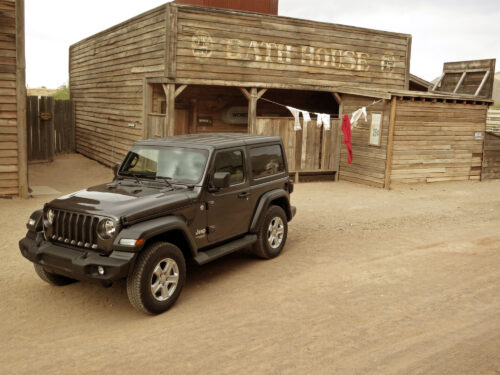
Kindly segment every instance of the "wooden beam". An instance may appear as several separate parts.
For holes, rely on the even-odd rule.
[[[340,106],[340,105],[342,102],[342,97],[336,92],[332,92],[332,94],[337,104]]]
[[[247,89],[240,87],[240,89],[241,91],[248,101],[252,100],[251,99],[251,96]]]
[[[178,14],[178,8],[174,7],[169,4],[166,4],[166,48],[165,52],[166,58],[165,63],[166,77],[174,79],[176,76],[176,62],[177,36]]]
[[[453,93],[454,94],[456,93],[463,82],[466,76],[467,72],[463,72],[461,77],[454,90]]]
[[[487,71],[484,76],[482,81],[481,82],[481,83],[474,95],[474,96],[478,96],[486,82],[490,73],[490,71]]]
[[[176,89],[175,92],[175,97],[179,96],[188,86],[189,85],[182,85]]]
[[[266,93],[268,89],[261,89],[257,94],[257,99],[259,99]]]
[[[16,0],[16,58],[17,62],[16,73],[17,118],[17,130],[18,152],[18,185],[19,196],[24,199],[28,198],[28,187],[27,148],[28,150],[27,141],[26,106],[25,61],[25,31],[24,12],[25,14],[24,0]]]
[[[431,90],[431,91],[435,91],[437,87],[438,87],[445,75],[445,73],[442,73],[438,81],[436,82]]]
[[[388,141],[387,145],[386,162],[384,188],[390,189],[391,177],[392,169],[393,147],[394,133],[396,112],[397,97],[393,96],[391,104],[391,110],[389,128]]]
[[[367,89],[354,87],[337,86],[327,85],[321,86],[317,85],[295,84],[287,84],[263,82],[234,81],[215,79],[187,78],[180,78],[176,80],[176,84],[185,84],[213,86],[251,87],[273,89],[300,90],[313,91],[330,92],[335,91],[339,93],[346,94],[356,95],[364,97],[384,99],[390,99],[392,95],[388,92],[393,90],[371,88]],[[155,82],[155,80],[160,80],[161,78],[149,79],[150,82]]]

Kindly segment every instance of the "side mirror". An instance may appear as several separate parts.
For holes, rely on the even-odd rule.
[[[230,173],[228,172],[216,172],[214,175],[213,180],[213,184],[215,188],[219,189],[228,188],[230,185]]]
[[[116,178],[118,174],[118,172],[121,166],[121,163],[116,163],[113,168],[114,177]]]

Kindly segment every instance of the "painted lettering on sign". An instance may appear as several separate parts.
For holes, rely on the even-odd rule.
[[[246,41],[239,39],[226,39],[221,42],[225,45],[225,58],[230,59],[252,61],[268,63],[296,64],[323,67],[327,67],[346,70],[359,71],[368,71],[374,68],[368,63],[372,56],[368,53],[352,50],[347,50],[310,46],[302,45],[304,46],[289,45],[281,43],[260,41],[256,40]],[[204,58],[211,57],[213,40],[207,32],[198,32],[192,38],[193,53],[195,57]],[[396,57],[390,54],[385,54],[381,57],[377,57],[380,62],[380,71],[384,73],[389,73],[394,70],[396,63]]]

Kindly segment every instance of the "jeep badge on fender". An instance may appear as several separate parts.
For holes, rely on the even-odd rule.
[[[287,239],[288,223],[294,217],[296,210],[290,203],[290,194],[293,190],[280,137],[216,133],[178,136],[136,141],[122,163],[115,167],[115,179],[110,183],[93,187],[60,197],[46,204],[43,209],[33,212],[27,224],[28,232],[19,244],[22,255],[32,262],[39,277],[52,285],[64,285],[77,280],[99,282],[106,286],[119,279],[126,279],[128,297],[134,307],[146,313],[157,314],[166,311],[175,303],[181,292],[186,278],[186,259],[190,258],[201,265],[246,247],[251,247],[257,256],[267,259],[280,255]]]

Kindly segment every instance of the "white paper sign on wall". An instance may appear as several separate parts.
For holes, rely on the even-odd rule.
[[[382,126],[381,128],[382,122],[382,113],[373,113],[372,111],[371,115],[371,119],[370,134],[369,144],[375,146],[380,146],[381,134]]]

